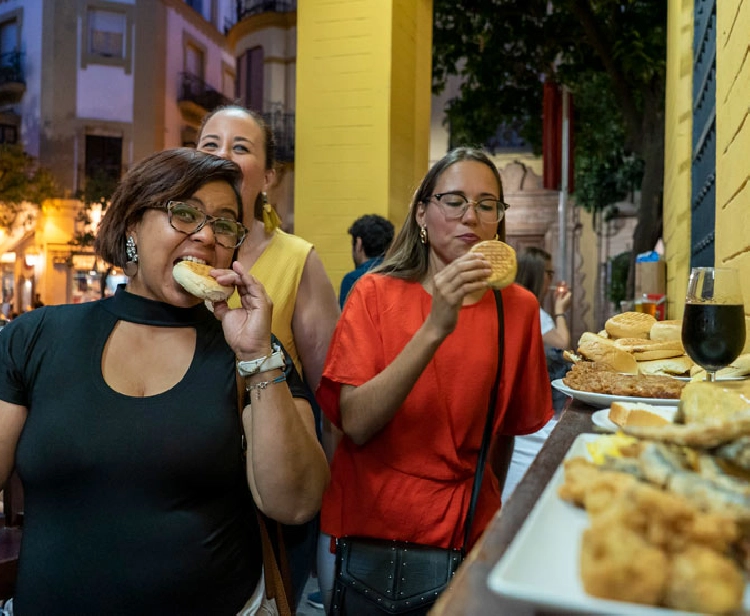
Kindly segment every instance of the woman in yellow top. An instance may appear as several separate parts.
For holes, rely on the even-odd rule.
[[[245,220],[249,228],[248,236],[239,251],[238,259],[263,285],[274,303],[272,330],[295,361],[296,366],[313,391],[318,387],[330,339],[340,312],[335,291],[319,257],[310,243],[296,236],[285,233],[277,226],[281,223],[264,195],[275,179],[275,145],[272,131],[259,114],[240,106],[232,105],[218,108],[204,118],[198,141],[198,149],[235,161],[243,171],[242,194]]]
[[[218,108],[204,118],[198,141],[198,149],[234,161],[242,170],[243,221],[248,228],[247,236],[235,257],[250,274],[260,281],[273,302],[272,331],[282,343],[311,389],[315,391],[320,381],[329,343],[340,313],[335,290],[313,245],[299,237],[285,233],[278,227],[280,220],[266,199],[265,192],[274,182],[275,145],[272,131],[259,114],[240,106],[233,105]],[[298,603],[315,557],[317,541],[317,524],[310,523],[303,527],[285,527],[284,537],[289,556],[294,589]],[[327,420],[323,429],[323,445],[328,455],[335,449],[334,432]],[[238,298],[230,298],[229,306],[233,307]]]

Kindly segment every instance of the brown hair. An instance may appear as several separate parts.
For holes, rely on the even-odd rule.
[[[517,271],[515,281],[523,286],[534,294],[540,303],[542,303],[547,290],[545,287],[545,275],[548,263],[551,263],[552,258],[549,252],[537,247],[529,246],[517,257]]]
[[[146,209],[163,207],[168,201],[187,199],[208,182],[223,181],[230,185],[236,197],[238,208],[238,221],[242,221],[242,205],[240,189],[242,178],[241,169],[231,161],[189,148],[175,148],[153,154],[140,161],[122,178],[102,219],[95,242],[95,250],[100,257],[107,262],[123,268],[126,262],[126,236],[128,228],[139,221]]]
[[[268,172],[274,169],[276,162],[276,150],[274,134],[271,128],[260,113],[256,112],[238,104],[221,105],[203,117],[198,134],[198,143],[199,145],[205,127],[208,121],[218,113],[226,111],[237,111],[245,114],[257,124],[263,133],[264,139],[265,168]],[[254,206],[254,218],[257,220],[262,220],[263,208],[264,202],[263,195],[259,194],[256,198]]]
[[[499,192],[498,199],[503,200],[502,180],[496,166],[482,150],[472,147],[458,147],[448,152],[445,156],[435,163],[423,178],[412,199],[404,225],[394,240],[382,264],[372,271],[386,274],[409,281],[421,281],[427,273],[429,247],[421,242],[419,236],[420,229],[416,219],[418,203],[428,204],[439,178],[445,170],[455,163],[465,161],[475,161],[486,165],[496,178]],[[505,240],[505,217],[498,223],[497,232],[500,240]]]

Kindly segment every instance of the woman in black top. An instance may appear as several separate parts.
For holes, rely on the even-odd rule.
[[[315,515],[329,477],[325,457],[316,437],[308,394],[292,366],[273,353],[270,326],[272,305],[262,286],[232,258],[246,231],[241,223],[240,171],[234,163],[187,148],[152,154],[125,175],[103,219],[97,239],[97,252],[104,260],[125,269],[130,278],[113,297],[88,304],[41,307],[14,320],[0,335],[0,485],[17,469],[25,492],[25,520],[14,609],[16,615],[97,614],[237,614],[259,585],[262,560],[255,508],[284,523],[301,523]],[[223,301],[213,304],[213,315],[203,301],[186,292],[172,277],[173,264],[185,259],[201,261],[217,268],[211,273],[221,285],[237,285],[243,307],[231,311]],[[246,361],[244,373],[259,365],[261,370],[242,378],[250,394],[240,414],[237,408],[235,361]],[[240,434],[247,436],[246,456]]]

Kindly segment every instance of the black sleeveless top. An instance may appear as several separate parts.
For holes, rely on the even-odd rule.
[[[233,615],[244,605],[258,582],[262,561],[255,509],[246,480],[236,400],[235,357],[225,341],[220,324],[202,304],[186,310],[133,295],[120,288],[114,297],[89,304],[44,307],[23,315],[7,326],[0,337],[0,399],[30,409],[16,451],[16,465],[25,491],[25,518],[14,609],[17,616],[158,614]],[[141,399],[114,392],[104,381],[101,370],[102,349],[118,320],[161,326],[196,328],[196,352],[185,377],[168,391]],[[293,395],[310,398],[295,372],[289,379]]]

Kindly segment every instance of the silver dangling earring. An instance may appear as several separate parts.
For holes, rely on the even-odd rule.
[[[129,277],[134,277],[138,270],[138,255],[134,237],[131,235],[127,237],[126,244],[126,252],[127,260],[124,269],[124,273]]]
[[[419,234],[420,240],[423,245],[427,245],[428,239],[426,228],[426,226],[421,226],[420,229]]]

